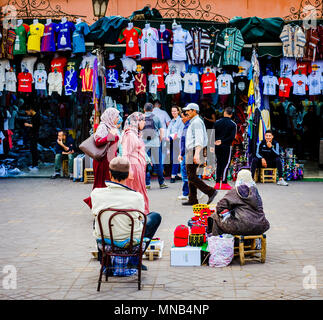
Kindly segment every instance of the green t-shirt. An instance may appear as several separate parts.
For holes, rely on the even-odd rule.
[[[25,24],[23,24],[18,27],[15,28],[16,37],[14,45],[13,53],[14,55],[25,54],[27,53],[27,34],[29,30],[29,26]]]

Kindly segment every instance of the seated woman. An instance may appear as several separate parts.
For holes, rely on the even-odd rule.
[[[235,188],[230,189],[226,194],[217,204],[215,213],[208,218],[208,228],[207,233],[216,236],[225,233],[235,235],[261,235],[269,229],[270,225],[264,214],[262,201],[249,170],[243,169],[238,172]]]

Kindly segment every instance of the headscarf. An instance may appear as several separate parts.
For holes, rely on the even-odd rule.
[[[253,179],[252,178],[250,170],[244,169],[243,169],[238,172],[237,179],[235,183],[235,187],[237,188],[242,185],[244,184],[248,186],[249,187],[256,187],[256,185]]]
[[[115,128],[116,130],[116,126],[115,121],[119,116],[119,112],[120,113],[117,109],[113,108],[109,108],[105,110],[101,116],[101,121],[96,132],[95,133],[95,139],[100,138],[104,138],[109,134],[109,130]]]
[[[130,130],[135,132],[138,136],[140,135],[139,128],[139,122],[143,120],[145,120],[145,116],[143,113],[139,112],[135,112],[128,116],[125,122],[124,129],[124,134],[130,131]]]

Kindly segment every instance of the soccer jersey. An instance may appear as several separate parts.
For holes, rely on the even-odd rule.
[[[311,63],[310,62],[306,62],[301,61],[297,62],[297,67],[294,73],[295,74],[299,74],[300,71],[302,75],[306,75],[306,76],[312,72],[311,65]]]
[[[32,85],[33,79],[31,73],[23,73],[23,72],[18,74],[18,91],[21,92],[32,92]]]
[[[282,77],[278,79],[279,91],[279,97],[289,97],[290,95],[290,90],[293,85],[292,80],[291,82],[290,78],[284,78]]]
[[[305,95],[306,93],[306,85],[308,84],[308,80],[306,75],[300,75],[296,74],[298,75],[293,75],[291,81],[292,79],[293,85],[293,94],[296,95]]]
[[[36,70],[34,73],[34,77],[35,89],[38,90],[46,90],[46,88],[47,74],[45,70]]]
[[[277,77],[273,76],[265,75],[267,76],[263,76],[262,80],[264,84],[264,89],[263,94],[266,95],[276,95],[276,85],[279,85]]]
[[[71,69],[65,72],[64,80],[65,90],[65,95],[67,96],[71,95],[76,92],[77,92],[78,79],[77,78],[77,72],[73,69]]]
[[[120,75],[119,78],[119,86],[120,90],[129,90],[134,88],[134,78],[133,73],[127,70],[123,70]]]
[[[179,93],[182,89],[182,80],[181,76],[175,73],[176,74],[171,74],[166,76],[165,83],[167,86],[167,94],[175,94]]]
[[[195,73],[186,73],[183,79],[184,81],[184,91],[185,93],[194,94],[196,93],[196,87],[197,83],[199,83],[198,75]]]
[[[85,45],[85,37],[90,31],[89,26],[84,22],[82,22],[75,25],[75,29],[73,33],[73,53],[81,53],[86,52]]]
[[[44,32],[42,40],[41,49],[42,52],[55,52],[56,50],[56,40],[57,24],[53,23],[49,23],[51,24],[45,25]]]
[[[206,94],[215,93],[217,85],[216,82],[216,77],[214,73],[204,73],[201,78],[201,79],[203,94]]]
[[[37,60],[37,57],[32,56],[28,56],[24,58],[23,58],[21,62],[21,68],[22,72],[26,71],[27,69],[32,75],[34,71],[34,66]]]
[[[6,91],[12,92],[16,92],[16,83],[17,81],[15,72],[11,71],[7,71],[9,72],[6,72],[6,80],[5,85]]]
[[[187,30],[181,28],[177,28],[173,33],[173,45],[172,60],[179,61],[184,61],[187,59],[186,52],[186,45],[192,42],[192,38],[190,34]]]
[[[29,34],[27,45],[28,52],[40,52],[41,40],[42,35],[43,37],[44,29],[44,25],[40,23],[36,23],[38,24],[34,24],[30,25]]]
[[[226,95],[231,94],[231,83],[233,83],[233,79],[231,75],[227,74],[224,75],[222,74],[218,77],[217,81],[218,87],[218,91],[219,95]]]
[[[48,85],[49,95],[52,95],[53,92],[57,92],[60,95],[62,95],[62,85],[63,81],[62,74],[59,72],[50,72],[48,76],[48,81],[49,87]]]
[[[64,23],[57,24],[56,31],[58,33],[57,40],[57,50],[59,51],[72,50],[71,41],[71,37],[75,29],[75,25],[71,22],[67,21]]]
[[[152,74],[151,73],[148,77],[149,87],[149,92],[152,94],[157,94],[158,84],[158,75]]]
[[[139,40],[142,36],[142,32],[140,28],[135,27],[131,29],[126,28],[122,31],[120,36],[118,40],[121,44],[124,41],[126,41],[126,56],[134,57],[138,55],[140,55],[139,44]]]
[[[23,24],[18,27],[15,28],[16,37],[15,40],[13,49],[13,53],[14,55],[25,54],[27,53],[27,45],[26,47],[27,41],[27,35],[29,31],[29,26],[25,24]]]
[[[157,29],[153,28],[149,27],[151,28],[145,28],[142,30],[141,47],[141,60],[144,60],[157,59],[157,49],[158,33]]]
[[[166,30],[162,32],[159,29],[158,32],[158,39],[159,37],[157,44],[157,58],[161,60],[167,60],[171,58],[169,46],[172,36],[172,32],[171,31],[166,29]]]
[[[164,76],[165,74],[166,76],[169,72],[168,63],[166,62],[155,62],[153,63],[152,64],[152,74],[154,74],[158,76],[158,91],[165,89]]]
[[[321,93],[321,87],[322,77],[320,73],[318,72],[312,72],[308,77],[308,83],[309,91],[309,95],[320,95]]]
[[[82,69],[80,73],[80,77],[82,80],[82,92],[92,92],[93,90],[93,69],[89,68],[85,68],[87,69]]]
[[[179,61],[167,60],[168,64],[169,72],[170,74],[175,73],[179,75],[184,75],[186,71],[186,66],[184,61]]]

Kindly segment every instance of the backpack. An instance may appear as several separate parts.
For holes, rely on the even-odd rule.
[[[157,136],[157,132],[155,128],[155,124],[153,119],[154,115],[155,114],[150,114],[149,116],[145,117],[145,126],[143,130],[143,137],[142,135],[143,140],[147,140],[148,141],[152,140]]]

